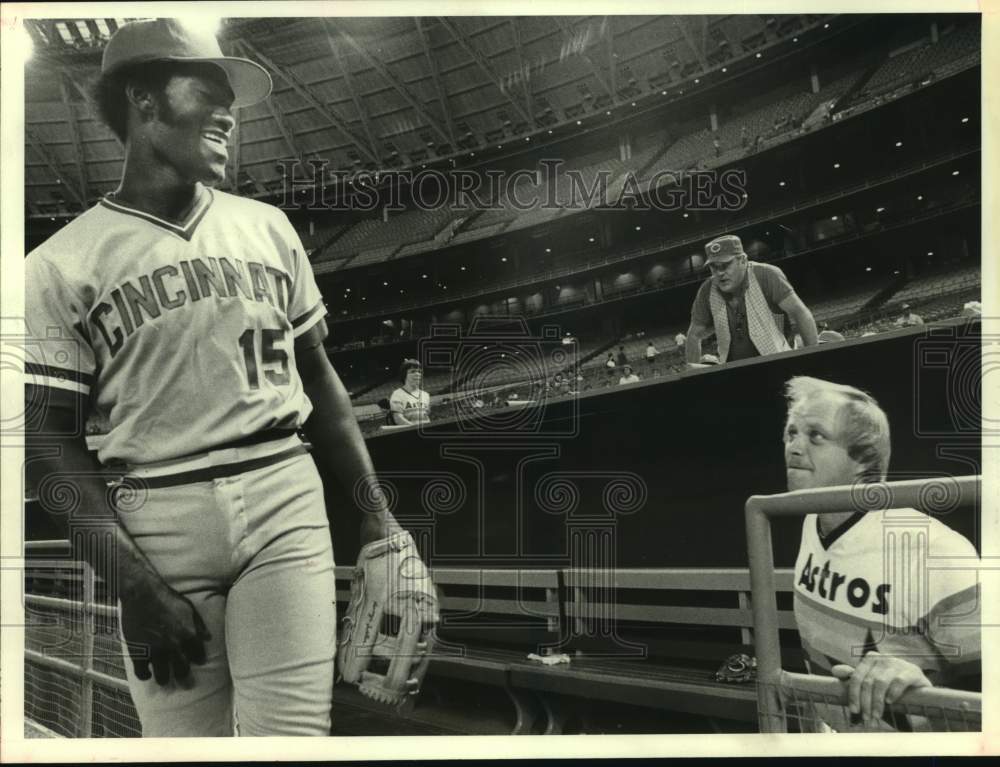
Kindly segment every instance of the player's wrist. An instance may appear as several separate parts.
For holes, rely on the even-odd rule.
[[[382,539],[403,531],[403,529],[388,510],[366,513],[362,526],[361,535],[363,543]]]

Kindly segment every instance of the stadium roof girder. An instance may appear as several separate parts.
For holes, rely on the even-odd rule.
[[[273,94],[271,94],[265,101],[266,105],[282,136],[292,156],[298,159],[300,163],[304,164],[304,156],[298,147],[295,141],[292,133],[287,126],[284,115]]]
[[[441,81],[440,71],[432,52],[428,34],[424,28],[421,17],[415,17],[414,22],[426,56],[436,91],[441,107],[450,143],[454,150],[458,149],[454,127],[454,121],[448,101],[446,92]]]
[[[613,18],[609,16],[605,16],[602,25],[606,30],[606,49],[608,64],[612,99],[617,92],[617,68],[615,59],[616,55],[614,49],[614,35]]]
[[[703,71],[710,69],[703,46],[699,47],[696,43],[689,28],[683,17],[676,16],[672,19],[676,25],[680,30],[685,41],[695,56]],[[702,28],[703,38],[707,32],[707,20],[703,17],[699,17],[703,26]]]
[[[369,147],[363,139],[355,134],[346,123],[322,103],[313,93],[310,88],[286,67],[281,66],[264,54],[251,43],[242,37],[233,41],[234,45],[242,49],[244,54],[251,58],[255,58],[267,68],[287,83],[301,98],[337,129],[347,137],[352,144],[366,156],[377,164],[380,160],[374,147]]]
[[[368,111],[358,94],[352,75],[343,60],[333,38],[328,19],[324,19],[322,23],[324,28],[324,35],[333,56],[342,72],[348,92],[360,117],[369,145],[374,149],[378,147]]]
[[[530,124],[534,124],[533,98],[530,78],[527,74],[527,67],[524,61],[523,50],[517,16],[511,16],[509,20],[513,38],[519,70],[524,75],[521,79],[523,94]]]
[[[579,54],[591,69],[592,73],[602,88],[614,101],[616,96],[611,86],[605,80],[598,67],[585,50],[580,50]],[[572,39],[573,33],[572,26],[568,24],[560,16],[554,16],[553,19],[563,32],[566,40]]]
[[[500,92],[529,125],[534,126],[534,121],[521,103],[506,89],[497,73],[481,53],[474,48],[451,20],[444,17],[438,17],[438,21],[452,36],[465,52],[471,56]]]
[[[82,92],[80,88],[64,69],[59,74],[60,97],[67,114],[67,119],[73,146],[75,162],[77,166],[79,181],[79,188],[84,201],[89,200],[89,186],[86,165],[80,131],[74,107],[70,97],[70,88],[71,84],[78,92]]]
[[[417,114],[423,121],[433,129],[444,142],[449,142],[449,135],[441,125],[439,121],[431,115],[398,78],[393,75],[383,63],[370,54],[368,50],[360,44],[348,33],[342,29],[336,29],[337,34],[365,59]]]
[[[68,176],[62,169],[58,160],[44,142],[31,128],[25,125],[25,137],[31,146],[62,185],[75,200],[79,203],[81,211],[87,210],[86,195],[81,193],[80,188],[70,180]]]

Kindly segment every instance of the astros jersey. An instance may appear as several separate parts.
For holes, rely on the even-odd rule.
[[[421,390],[415,395],[410,393],[403,387],[399,387],[392,394],[390,398],[390,408],[392,413],[400,413],[412,423],[422,422],[428,420],[430,405],[430,395],[425,391]]]
[[[46,339],[42,358],[26,365],[29,382],[90,395],[91,405],[111,427],[99,450],[100,461],[139,464],[199,453],[271,428],[294,429],[303,423],[311,409],[294,363],[293,341],[322,319],[326,312],[301,242],[284,214],[270,205],[203,188],[199,201],[183,223],[168,222],[109,199],[102,200],[26,257],[27,326],[33,337]],[[44,352],[59,347],[56,356]]]
[[[866,650],[902,658],[919,666],[934,684],[947,687],[950,679],[976,671],[980,660],[980,623],[977,578],[979,559],[971,543],[939,521],[914,509],[896,509],[853,516],[825,540],[818,535],[817,515],[806,516],[796,565],[794,607],[796,620],[811,671],[826,674],[835,663],[857,666]]]

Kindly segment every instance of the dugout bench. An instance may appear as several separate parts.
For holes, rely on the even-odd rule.
[[[717,682],[714,673],[728,656],[739,651],[753,655],[753,623],[749,572],[744,569],[489,569],[435,568],[432,574],[442,596],[438,641],[421,694],[413,706],[398,715],[360,695],[353,687],[341,684],[335,688],[335,719],[351,709],[368,713],[373,730],[356,734],[381,734],[419,726],[435,732],[490,734],[554,734],[589,730],[587,712],[595,707],[637,706],[662,719],[675,715],[703,717],[714,731],[754,730],[757,720],[756,685]],[[787,658],[802,661],[791,606],[792,571],[777,570],[778,623]],[[338,601],[347,602],[351,567],[337,567]],[[570,662],[550,665],[528,658],[530,652],[543,657],[566,655]]]
[[[441,567],[432,572],[442,596],[439,638],[422,692],[412,709],[399,714],[362,696],[350,684],[337,684],[334,694],[334,734],[548,734],[601,731],[588,720],[592,708],[614,710],[618,705],[650,713],[650,732],[664,732],[672,716],[699,716],[717,731],[755,730],[757,711],[755,684],[734,685],[717,682],[713,675],[724,659],[734,652],[754,653],[749,571],[741,569],[493,569]],[[89,569],[71,560],[64,540],[28,543],[31,565],[26,574],[27,609],[70,613],[65,620],[77,621],[98,607],[79,613],[92,600],[103,602],[100,579],[86,578]],[[97,638],[103,645],[99,670],[80,672],[122,697],[116,717],[129,716],[122,661],[112,621]],[[778,621],[786,667],[801,658],[791,610],[792,571],[776,570]],[[53,617],[32,631],[51,636],[31,654],[31,660],[68,674],[66,661],[45,657],[69,625]],[[352,567],[337,567],[338,602],[348,602]],[[550,666],[528,658],[528,653],[567,655],[570,662]],[[111,621],[116,609],[100,607]]]

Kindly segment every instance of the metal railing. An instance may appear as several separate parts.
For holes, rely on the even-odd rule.
[[[61,733],[77,737],[92,737],[96,703],[104,690],[128,698],[128,687],[123,675],[116,677],[95,668],[95,640],[100,634],[98,623],[100,618],[116,644],[117,608],[98,602],[96,598],[96,579],[93,569],[85,563],[67,559],[30,559],[28,574],[49,571],[70,571],[70,578],[79,582],[82,591],[80,600],[29,593],[24,595],[28,643],[36,639],[32,634],[44,633],[46,627],[56,627],[48,651],[25,646],[26,702],[26,719],[31,711],[51,706],[52,700],[27,700],[36,686],[45,687],[37,668],[46,669],[56,673],[64,684],[71,679],[75,689],[65,689],[65,699],[58,701],[58,707],[71,710],[70,721],[63,724],[75,726],[75,731]],[[69,541],[38,541],[25,543],[26,553],[42,551],[69,554]],[[126,726],[120,735],[139,735],[137,728]],[[125,715],[137,722],[133,709]],[[67,647],[70,638],[74,643]]]
[[[782,669],[770,519],[857,511],[868,513],[894,508],[924,509],[942,499],[929,489],[944,488],[953,507],[974,506],[981,494],[981,476],[887,482],[865,486],[863,492],[856,486],[832,487],[748,498],[745,508],[758,679],[758,712],[761,732],[788,732],[790,723],[796,724],[800,732],[829,732],[831,720],[842,723],[853,731],[861,726],[846,709],[846,687],[839,679],[790,673]],[[925,721],[908,722],[912,729],[941,730],[981,728],[982,694],[933,687],[909,691],[888,708],[889,727],[907,717],[914,716]]]

